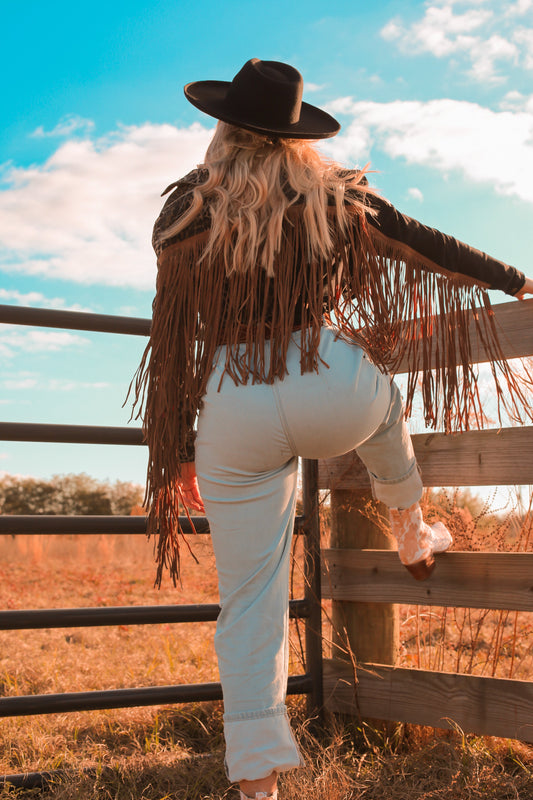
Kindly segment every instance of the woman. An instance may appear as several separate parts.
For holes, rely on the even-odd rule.
[[[387,374],[407,358],[411,373],[406,402],[409,410],[417,376],[421,371],[426,422],[449,430],[468,427],[469,420],[482,414],[470,361],[466,309],[478,307],[478,322],[491,358],[511,391],[511,406],[516,409],[524,399],[517,379],[502,360],[483,287],[498,288],[520,298],[533,290],[533,283],[520,272],[404,216],[370,189],[363,172],[343,170],[316,154],[311,140],[335,136],[340,126],[328,113],[302,102],[303,77],[290,65],[251,59],[231,82],[203,81],[185,86],[186,97],[197,107],[220,120],[202,166],[165,190],[172,191],[155,225],[153,242],[159,261],[151,338],[136,379],[137,401],[144,406],[144,427],[149,447],[148,488],[149,532],[157,535],[158,583],[166,566],[176,581],[179,567],[178,502],[208,515],[216,555],[221,607],[215,640],[225,703],[226,766],[229,779],[240,783],[242,798],[277,797],[276,774],[299,765],[301,758],[286,717],[289,548],[295,508],[298,457],[323,458],[356,449],[370,471],[374,495],[388,506],[401,560],[418,579],[428,577],[434,565],[434,553],[448,549],[452,539],[443,525],[426,526],[418,504],[422,488],[398,390]]]

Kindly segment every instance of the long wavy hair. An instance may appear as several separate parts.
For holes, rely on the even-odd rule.
[[[210,234],[201,260],[223,253],[226,274],[251,271],[260,265],[270,277],[274,274],[275,261],[282,244],[284,223],[290,206],[303,203],[303,219],[306,232],[308,260],[325,261],[333,248],[331,206],[335,208],[335,219],[339,230],[344,233],[354,213],[363,215],[365,192],[370,191],[365,175],[365,169],[355,172],[344,171],[334,162],[319,153],[311,140],[271,138],[219,121],[203,163],[198,167],[207,171],[207,179],[193,190],[191,205],[185,213],[160,234],[162,240],[173,237],[189,225],[207,204],[211,217]]]

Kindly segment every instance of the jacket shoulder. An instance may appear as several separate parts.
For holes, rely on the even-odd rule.
[[[195,187],[205,182],[208,176],[208,170],[204,168],[199,167],[192,170],[185,176],[173,182],[163,191],[161,196],[167,195],[170,191],[174,190],[166,202],[168,202],[174,195],[186,193]]]
[[[154,225],[152,239],[152,244],[157,253],[160,249],[160,234],[169,227],[187,211],[191,203],[193,190],[206,181],[208,176],[208,171],[205,169],[198,168],[193,170],[183,177],[169,185],[162,194],[162,196],[169,194]]]

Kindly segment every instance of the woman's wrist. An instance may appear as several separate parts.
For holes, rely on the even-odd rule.
[[[518,299],[525,299],[525,296],[529,294],[533,294],[533,279],[526,277],[525,281],[523,285],[519,291],[514,295]]]

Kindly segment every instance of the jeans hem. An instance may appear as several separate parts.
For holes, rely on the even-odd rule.
[[[376,500],[383,502],[389,508],[396,508],[400,507],[407,508],[419,501],[422,496],[423,490],[423,484],[416,460],[407,473],[400,478],[384,480],[378,479],[374,474],[370,473],[373,494]]]
[[[268,776],[273,772],[281,773],[302,766],[304,762],[294,735],[286,712],[264,716],[223,722],[226,742],[226,751],[225,766],[228,779],[232,782],[244,780],[258,780]]]

